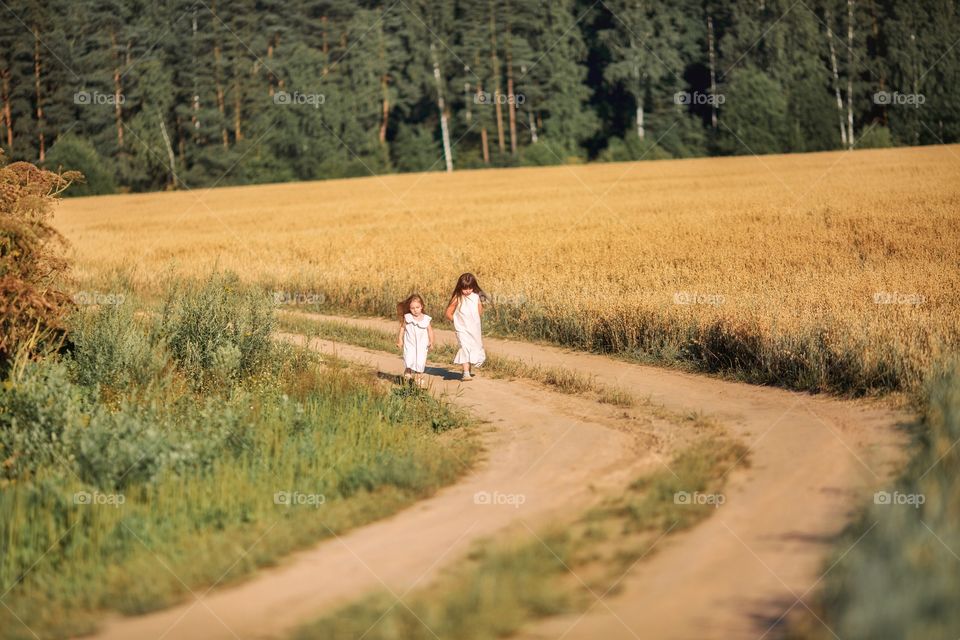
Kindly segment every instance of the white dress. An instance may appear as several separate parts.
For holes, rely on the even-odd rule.
[[[455,364],[463,364],[467,363],[479,366],[485,361],[485,353],[482,342],[481,321],[479,310],[480,296],[475,292],[461,298],[453,315],[453,321],[460,347],[454,361]]]
[[[405,367],[417,373],[424,373],[429,341],[428,329],[432,318],[424,313],[419,320],[409,313],[405,313],[404,319],[403,354]]]

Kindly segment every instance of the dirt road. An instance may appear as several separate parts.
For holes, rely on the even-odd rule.
[[[781,616],[818,585],[832,540],[849,521],[853,509],[893,471],[906,441],[896,427],[909,417],[870,404],[830,399],[641,366],[603,357],[514,341],[487,340],[488,351],[538,364],[570,367],[676,411],[699,411],[715,416],[750,448],[751,468],[730,475],[725,503],[716,514],[690,531],[664,538],[654,553],[625,574],[616,595],[600,595],[585,615],[553,618],[533,625],[520,635],[529,638],[762,638]],[[619,488],[653,457],[667,456],[667,444],[650,451],[638,450],[636,437],[610,426],[612,407],[544,391],[527,383],[479,378],[467,385],[433,376],[434,392],[446,393],[489,423],[486,460],[460,482],[394,516],[321,543],[238,585],[216,590],[171,609],[138,618],[109,618],[96,638],[274,638],[325,611],[374,589],[388,588],[400,599],[411,589],[426,584],[439,568],[461,556],[473,541],[524,522],[532,525],[582,509],[599,495]],[[398,356],[315,340],[313,347],[393,373],[399,368]],[[375,319],[342,319],[363,326],[392,329],[392,322]],[[523,504],[482,504],[498,496],[523,496]],[[439,340],[453,340],[451,332],[437,331]],[[654,441],[669,442],[670,434],[664,430]]]

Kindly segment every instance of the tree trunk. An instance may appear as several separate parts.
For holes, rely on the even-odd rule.
[[[2,117],[6,132],[6,141],[8,149],[12,154],[13,143],[12,111],[10,93],[10,81],[11,73],[9,69],[5,69],[0,76],[0,80],[2,80],[2,88],[0,88],[3,104]]]
[[[192,105],[193,113],[191,116],[191,123],[193,126],[192,136],[195,144],[199,135],[196,133],[200,130],[199,115],[198,117],[200,106],[198,89],[194,80]],[[196,8],[192,18],[192,39],[195,44],[198,28]],[[198,61],[195,55],[193,61],[194,65],[198,65]],[[194,44],[194,51],[197,49]]]
[[[185,148],[186,144],[185,137],[183,133],[183,125],[182,118],[178,115],[175,116],[178,144],[177,145],[177,152],[182,166],[186,167]]]
[[[534,118],[534,114],[531,106],[528,101],[527,106],[527,117],[531,134],[531,143],[535,145],[538,141],[537,123]],[[526,65],[521,65],[521,76],[525,78],[527,71]]]
[[[507,104],[509,120],[510,134],[511,155],[516,156],[517,152],[516,106],[515,100],[513,70],[512,67],[512,53],[511,30],[509,18],[510,7],[508,5],[507,9],[508,15],[506,27],[506,62],[507,84],[507,94],[508,100]]]
[[[34,56],[35,91],[36,103],[36,113],[39,148],[39,162],[44,162],[45,158],[45,152],[44,117],[41,86],[41,69],[40,44],[41,44],[38,27],[34,27],[33,31],[35,39]]]
[[[707,18],[708,38],[708,53],[710,77],[710,89],[712,98],[711,105],[711,123],[713,129],[717,128],[718,122],[716,92],[716,62],[714,28],[712,16],[708,14]]]
[[[276,48],[279,44],[279,34],[274,34],[269,42],[267,50],[267,56],[269,61],[273,62],[273,55]],[[275,94],[275,76],[270,68],[268,71],[268,95],[272,98]]]
[[[443,94],[442,81],[439,63],[436,55],[434,46],[431,42],[430,48],[433,59],[434,76],[437,89],[437,104],[440,116],[446,170],[449,174],[453,169],[451,148],[447,114]]]
[[[378,48],[379,60],[381,68],[381,85],[382,113],[381,122],[379,130],[379,141],[382,146],[386,144],[386,137],[388,125],[389,109],[388,82],[388,69],[386,61],[382,23],[378,22],[378,33],[379,37]]]
[[[843,147],[847,147],[847,138],[843,103],[840,85],[838,67],[832,31],[832,20],[830,12],[826,11],[827,33],[832,69],[834,89],[839,118],[841,142]]]
[[[175,189],[177,185],[177,181],[175,163],[175,158],[172,146],[162,116],[157,109],[157,115],[163,140],[164,140],[168,155],[170,165],[171,183]]]
[[[322,71],[322,77],[326,77],[329,70],[328,66],[329,62],[329,46],[327,36],[327,27],[328,19],[326,15],[321,17],[322,33],[321,35],[322,39],[322,50],[324,61]]]
[[[485,126],[481,130],[481,134],[482,150],[483,160],[485,164],[489,165],[490,161],[488,133]]]
[[[382,119],[379,131],[379,141],[381,145],[386,145],[386,136],[388,125],[389,109],[390,109],[388,96],[387,95],[387,90],[386,75],[382,79],[382,90],[383,94],[382,103]]]
[[[871,3],[870,7],[872,19],[873,35],[875,41],[880,41],[880,35],[879,22],[875,5]],[[878,86],[879,92],[885,92],[887,87],[886,78],[887,65],[881,65],[879,69]],[[881,124],[885,127],[889,125],[888,118],[888,112],[887,105],[881,105]],[[915,44],[915,35],[911,33],[911,45]],[[915,84],[914,89],[914,95],[918,92]],[[916,75],[913,76],[916,80]]]
[[[117,47],[117,41],[115,31],[111,28],[110,35],[114,61],[114,70],[113,77],[114,83],[115,119],[118,147],[122,149],[124,142],[124,135],[122,113],[122,90],[120,66],[120,59]]]
[[[644,93],[641,81],[641,74],[639,64],[634,63],[633,74],[635,85],[635,97],[636,103],[635,124],[638,137],[641,141],[645,138],[644,115],[644,109],[643,105],[644,99]],[[634,39],[631,34],[630,43],[630,55],[635,57],[636,45]]]
[[[235,142],[239,142],[243,139],[242,126],[242,100],[240,76],[239,69],[237,69],[234,85],[234,118]]]
[[[503,118],[501,99],[500,76],[499,62],[497,54],[497,45],[495,19],[495,11],[492,0],[488,4],[490,11],[491,66],[492,66],[492,77],[494,84],[494,104],[496,116],[498,139],[498,146],[501,154],[505,154],[505,144]]]
[[[481,127],[481,133],[482,153],[484,164],[489,164],[490,160],[488,131],[485,122],[485,118],[481,118],[481,121],[485,123]],[[483,91],[482,82],[478,79],[476,91],[476,97],[478,98],[483,95]]]
[[[847,118],[848,148],[852,150],[855,143],[853,115],[853,92],[854,58],[853,52],[854,34],[853,22],[854,12],[854,0],[847,0],[848,16],[848,67],[847,90]]]
[[[229,137],[226,125],[225,94],[222,78],[222,50],[219,36],[218,21],[216,12],[217,8],[216,1],[212,0],[210,12],[213,16],[214,34],[214,45],[213,49],[214,57],[214,77],[218,111],[220,115],[221,141],[222,145],[226,150],[229,146]]]

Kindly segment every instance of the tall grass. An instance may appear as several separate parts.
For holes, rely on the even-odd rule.
[[[788,638],[824,639],[834,637],[891,640],[922,638],[932,640],[954,640],[960,636],[960,459],[960,366],[956,363],[931,379],[919,435],[919,451],[897,483],[874,496],[874,501],[840,541],[834,556],[828,560],[823,588],[811,605],[823,623],[811,615],[802,615],[791,620],[783,635]]]
[[[473,441],[457,429],[466,418],[422,392],[386,390],[371,372],[270,341],[258,321],[269,316],[269,303],[228,276],[215,275],[174,295],[155,313],[137,314],[125,309],[92,310],[74,320],[72,354],[22,366],[3,383],[0,405],[0,574],[6,607],[0,609],[0,638],[65,637],[93,630],[103,609],[137,614],[172,604],[193,590],[234,580],[296,548],[393,512],[456,478],[472,461]]]

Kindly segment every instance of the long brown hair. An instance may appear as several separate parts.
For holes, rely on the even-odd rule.
[[[462,290],[466,288],[472,288],[479,296],[482,302],[486,302],[488,299],[485,293],[481,288],[477,279],[472,273],[467,272],[460,275],[451,296],[451,302],[463,296]]]
[[[396,307],[398,318],[401,323],[403,323],[405,314],[410,312],[410,306],[413,301],[419,301],[425,314],[426,306],[424,300],[418,293],[413,293],[404,300],[398,303]]]

